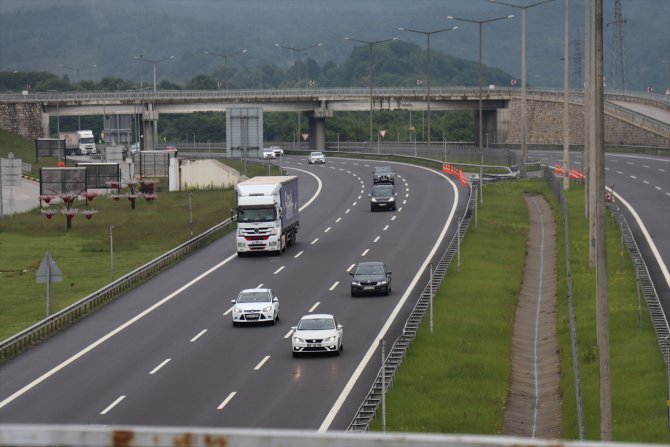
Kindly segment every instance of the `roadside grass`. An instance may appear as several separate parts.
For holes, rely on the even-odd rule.
[[[479,208],[478,229],[472,224],[462,245],[460,273],[453,260],[443,284],[436,293],[434,304],[434,333],[430,334],[427,322],[420,326],[416,340],[411,346],[387,396],[387,431],[489,434],[501,434],[510,377],[511,334],[525,260],[526,241],[528,232],[528,213],[523,197],[523,192],[542,193],[550,201],[557,225],[558,331],[561,355],[561,392],[563,399],[563,439],[579,439],[578,434],[566,286],[564,227],[560,209],[543,181],[528,181],[489,185],[484,191],[484,206]],[[621,263],[618,226],[608,219],[608,281],[613,420],[614,441],[668,443],[665,398],[666,387],[665,368],[644,301],[640,305],[641,326],[639,326],[635,279],[628,255],[624,251],[624,271],[619,271]],[[583,187],[574,184],[568,193],[571,245],[571,263],[586,430],[586,439],[599,440],[599,399],[595,315],[595,270],[588,267],[587,227],[583,209]],[[381,409],[379,409],[370,429],[381,430]]]
[[[159,199],[149,203],[139,198],[135,210],[131,210],[129,202],[124,199],[117,202],[102,196],[96,197],[91,205],[99,211],[90,221],[80,215],[75,217],[70,231],[66,230],[65,217],[57,213],[50,221],[41,215],[37,207],[30,211],[0,218],[0,340],[4,340],[46,317],[46,284],[36,284],[35,274],[46,251],[52,255],[63,274],[63,281],[52,284],[52,313],[66,307],[104,286],[112,281],[109,227],[113,225],[113,245],[115,278],[120,277],[191,238],[191,231],[196,235],[229,218],[235,201],[235,189],[215,190],[208,189],[177,192],[167,192],[167,181],[156,185]],[[34,144],[28,140],[0,130],[0,150],[3,157],[12,151],[17,158],[29,157],[31,149],[34,158]],[[255,163],[248,163],[248,176],[268,175],[268,167]],[[193,225],[190,224],[189,194],[192,202]],[[278,175],[275,168],[271,174]],[[240,163],[231,161],[236,167]]]

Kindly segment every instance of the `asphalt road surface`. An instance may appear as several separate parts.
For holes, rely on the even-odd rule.
[[[433,171],[410,165],[393,164],[397,172],[398,212],[370,212],[369,197],[373,166],[392,163],[331,159],[324,165],[312,166],[302,159],[287,156],[282,162],[288,173],[300,177],[301,227],[296,245],[280,256],[236,257],[232,233],[170,268],[56,336],[50,338],[0,368],[0,420],[4,423],[109,424],[328,429],[345,429],[368,390],[379,367],[378,341],[383,336],[389,344],[397,337],[427,278],[427,264],[438,259],[454,232],[454,225],[464,209],[468,191]],[[340,356],[291,357],[290,327],[308,312],[333,313],[344,327],[344,350]],[[274,326],[233,327],[228,310],[239,289],[260,286],[274,288],[280,300],[280,321]],[[393,292],[388,296],[350,298],[347,270],[358,261],[384,260],[393,271]]]

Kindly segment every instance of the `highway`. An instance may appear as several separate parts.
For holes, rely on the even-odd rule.
[[[670,259],[670,158],[647,155],[607,153],[605,157],[605,175],[607,187],[613,186],[621,207],[626,210],[626,216],[651,275],[666,316],[670,316],[670,276],[668,272],[668,263]],[[562,152],[539,152],[531,151],[531,158],[538,158],[545,164],[552,166],[562,162]],[[570,166],[583,172],[583,153],[570,152]]]
[[[371,189],[373,166],[386,163],[330,158],[325,165],[311,166],[298,157],[287,157],[281,162],[288,173],[300,177],[301,227],[296,245],[280,256],[236,257],[231,233],[180,262],[56,336],[50,338],[0,368],[0,419],[3,423],[114,424],[284,428],[320,430],[345,429],[368,390],[379,367],[378,341],[383,336],[389,344],[395,339],[427,279],[426,266],[430,260],[436,261],[454,232],[456,218],[463,214],[468,191],[436,172],[416,166],[393,164],[397,172],[398,212],[370,212],[368,193]],[[290,327],[308,312],[333,313],[344,327],[344,350],[340,356],[291,357]],[[261,286],[274,288],[280,300],[280,319],[276,326],[233,327],[229,314],[230,302],[241,288]],[[390,296],[351,298],[347,270],[358,261],[384,260],[393,271],[393,291]]]

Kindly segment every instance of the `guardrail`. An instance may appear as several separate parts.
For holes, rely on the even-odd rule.
[[[474,210],[477,197],[477,188],[474,184],[471,189],[467,207],[460,225],[435,268],[433,275],[428,281],[406,322],[401,335],[396,339],[383,363],[371,388],[346,430],[356,432],[367,431],[382,399],[382,395],[391,387],[394,378],[406,354],[407,350],[416,337],[419,325],[424,318],[432,298],[430,293],[437,290],[445,277],[450,263],[457,252],[458,247],[468,229]]]
[[[225,233],[235,220],[234,216],[167,252],[73,304],[50,316],[0,343],[0,363],[12,358],[33,344],[67,327],[92,311],[120,294],[159,272],[196,249],[208,243],[220,234]]]

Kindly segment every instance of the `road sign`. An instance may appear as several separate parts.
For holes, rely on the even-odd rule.
[[[52,257],[48,251],[43,258],[41,263],[36,273],[36,283],[57,282],[62,282],[62,273]]]

